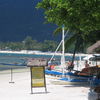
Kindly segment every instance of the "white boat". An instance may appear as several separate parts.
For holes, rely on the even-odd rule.
[[[84,82],[88,82],[89,84],[89,80],[92,79],[95,74],[96,66],[95,68],[95,65],[92,69],[92,67],[88,68],[84,68],[80,71],[71,69],[73,70],[69,72],[68,71],[67,69],[66,71],[65,58],[65,54],[64,39],[64,27],[62,27],[62,40],[60,44],[62,44],[62,51],[61,62],[61,66],[60,64],[57,70],[55,69],[53,70],[49,69],[51,70],[46,70],[46,74],[49,74],[62,76],[59,80],[65,81],[71,83],[83,83],[84,85]],[[93,69],[94,71],[93,73],[95,73],[91,75],[92,74],[88,72]],[[49,64],[52,60],[54,56],[55,55],[53,55],[49,62]],[[93,59],[93,56],[89,57],[87,58]],[[59,45],[55,52],[57,51],[60,45]],[[98,57],[96,56],[95,56],[96,58]]]

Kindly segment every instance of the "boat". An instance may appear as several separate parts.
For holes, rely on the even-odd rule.
[[[62,39],[60,43],[55,51],[55,53],[54,54],[48,62],[48,67],[45,71],[46,74],[58,75],[62,76],[66,73],[64,72],[66,67],[65,62],[65,52],[64,41],[65,35],[64,26],[62,26]],[[58,67],[56,71],[55,66],[56,65],[52,64],[52,61],[57,51],[62,44],[62,48],[61,59],[61,63],[58,65],[56,66]],[[68,32],[67,30],[66,35]]]
[[[73,84],[83,84],[87,83],[90,84],[90,80],[92,80],[95,75],[96,77],[98,70],[99,72],[100,68],[96,66],[100,66],[100,65],[97,65],[97,59],[99,60],[100,55],[92,55],[91,57],[87,57],[89,61],[96,61],[95,65],[96,63],[96,65],[85,68],[85,67],[81,70],[80,71],[76,70],[74,70],[72,65],[74,61],[75,56],[75,52],[74,51],[74,56],[72,60],[72,64],[71,65],[72,69],[69,70],[68,68],[66,71],[65,58],[65,53],[64,48],[65,50],[64,43],[64,27],[62,27],[62,43],[61,41],[62,45],[62,52],[61,61],[61,65],[59,65],[59,69],[56,70],[54,67],[55,67],[53,64],[53,68],[47,69],[45,71],[46,74],[54,75],[55,76],[59,76],[59,79],[57,80],[65,81],[66,83]],[[50,60],[50,63],[51,61],[53,58],[53,56]],[[57,52],[58,47],[56,50]],[[86,60],[85,57],[84,60]]]
[[[95,66],[91,66],[86,68],[84,68],[80,71],[71,72],[67,72],[65,77],[64,78],[60,78],[60,80],[68,82],[70,84],[75,84],[73,85],[77,84],[81,84],[86,85],[87,83],[88,86],[93,85],[91,86],[96,86],[100,85],[100,55],[96,56],[98,55],[92,55],[94,56],[90,57],[89,61],[93,61],[94,62],[95,60],[96,65]]]
[[[100,100],[100,55],[98,55],[98,56],[90,58],[92,60],[96,60],[96,66],[97,70],[96,74],[90,82],[91,82],[89,91],[88,92],[88,100]],[[97,61],[98,61],[98,62],[97,63]]]

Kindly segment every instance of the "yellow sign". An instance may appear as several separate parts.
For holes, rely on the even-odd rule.
[[[32,67],[32,87],[44,87],[45,85],[44,72],[44,68],[42,67]]]

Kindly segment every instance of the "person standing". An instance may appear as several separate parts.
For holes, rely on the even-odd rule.
[[[85,68],[89,67],[88,61],[86,59],[85,64]]]
[[[72,72],[70,71],[73,70],[74,66],[75,65],[71,62],[73,61],[68,61],[67,65],[68,63],[68,71]]]

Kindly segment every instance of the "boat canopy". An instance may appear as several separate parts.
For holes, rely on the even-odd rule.
[[[87,60],[94,61],[100,61],[100,55],[89,55],[85,57],[84,56],[83,60]]]
[[[92,55],[94,56],[89,59],[89,60],[94,61],[100,61],[100,55]]]

